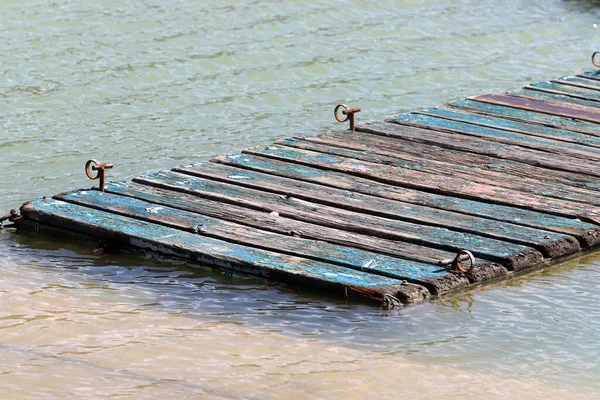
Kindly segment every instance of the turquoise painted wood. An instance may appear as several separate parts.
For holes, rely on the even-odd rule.
[[[160,206],[133,198],[92,190],[90,191],[80,191],[54,196],[59,200],[143,221],[155,223],[172,228],[247,246],[338,265],[362,271],[368,270],[372,273],[398,279],[425,283],[430,279],[448,275],[448,270],[434,265],[399,259],[347,247],[339,246],[317,241],[282,235],[250,227],[164,206]]]
[[[509,95],[515,96],[519,96],[538,99],[544,101],[566,103],[564,104],[582,106],[593,110],[598,108],[598,102],[594,100],[590,100],[582,98],[576,97],[573,95],[546,92],[541,90],[541,88],[530,87],[526,87],[521,90],[508,92]]]
[[[600,137],[584,134],[563,129],[559,129],[546,126],[527,123],[517,122],[512,120],[483,115],[455,111],[451,109],[439,109],[426,109],[418,113],[436,117],[478,125],[485,127],[501,129],[504,131],[508,131],[565,142],[574,143],[585,146],[600,147]],[[592,150],[592,152],[598,154],[599,150]]]
[[[177,168],[175,171],[214,180],[221,181],[255,189],[273,191],[302,199],[332,206],[339,208],[422,224],[443,227],[456,231],[469,233],[533,247],[539,250],[546,255],[552,257],[553,247],[546,244],[563,241],[577,243],[569,236],[552,233],[546,230],[534,229],[482,218],[406,203],[330,188],[325,191],[322,186],[308,183],[298,184],[298,182],[279,177],[241,170],[209,162],[207,165]]]
[[[367,232],[371,235],[419,244],[446,250],[457,251],[467,248],[477,255],[492,261],[497,261],[512,268],[515,254],[522,254],[529,259],[541,260],[541,254],[532,248],[466,233],[451,231],[447,229],[421,225],[379,217],[356,213],[305,201],[291,197],[276,196],[260,191],[165,171],[133,179],[136,182],[219,200],[224,202],[248,207],[269,212],[276,212],[282,216],[324,226],[341,228],[348,231]],[[579,249],[571,249],[571,253]]]
[[[488,127],[474,124],[469,121],[462,122],[452,119],[448,119],[443,115],[439,117],[415,113],[403,114],[396,117],[395,121],[401,123],[407,123],[435,130],[440,129],[465,135],[474,136],[503,143],[537,149],[577,158],[592,160],[600,160],[600,149],[548,138],[513,132],[507,130]],[[441,111],[436,114],[442,114]]]
[[[558,116],[533,111],[529,111],[511,107],[487,103],[471,100],[463,100],[449,104],[450,107],[456,108],[478,113],[485,116],[494,116],[522,122],[534,123],[543,126],[549,126],[574,132],[584,133],[596,136],[600,136],[600,125]]]
[[[134,247],[200,263],[206,265],[215,265],[225,270],[236,271],[256,276],[294,282],[303,282],[319,286],[330,285],[357,290],[363,293],[379,294],[388,293],[393,294],[403,286],[402,281],[373,274],[311,260],[280,254],[230,243],[159,225],[51,199],[38,199],[23,207],[22,212],[36,221],[61,225],[69,229],[86,234],[91,233],[108,239],[126,243]]]
[[[556,80],[551,81],[554,82],[573,86],[585,88],[593,90],[600,90],[600,81],[592,79],[588,79],[580,77],[574,77],[571,76],[567,77],[562,77]]]
[[[347,247],[357,248],[372,252],[415,261],[422,263],[428,263],[437,265],[440,260],[454,257],[455,253],[409,243],[396,241],[360,234],[351,234],[342,230],[312,224],[280,216],[232,205],[223,206],[223,203],[184,193],[171,191],[131,182],[115,182],[107,185],[106,192],[130,197],[158,205],[170,207],[216,218],[221,220],[233,222],[267,231],[289,236],[306,238],[336,244]]]
[[[475,201],[457,197],[451,197],[400,187],[377,183],[370,180],[358,177],[350,177],[345,174],[271,159],[247,154],[241,156],[224,156],[216,158],[217,162],[247,169],[244,173],[231,174],[233,180],[237,176],[240,183],[252,181],[243,179],[254,171],[302,181],[317,183],[349,191],[349,193],[357,192],[445,210],[521,225],[550,230],[556,232],[580,236],[586,232],[596,230],[597,226],[583,221],[507,206]]]
[[[525,90],[506,94],[490,94],[474,96],[469,99],[488,103],[506,106],[524,110],[534,111],[560,117],[571,118],[588,122],[596,123],[600,123],[600,114],[594,106],[594,103],[585,103],[590,107],[579,107],[575,104],[570,103],[568,96],[553,96],[549,94],[537,91],[523,91]]]
[[[589,218],[600,218],[600,208],[593,206],[553,198],[521,193],[517,191],[493,186],[474,183],[467,180],[447,177],[443,180],[432,174],[418,172],[392,166],[383,166],[371,163],[312,152],[274,146],[268,146],[261,149],[255,149],[245,150],[250,154],[261,155],[304,165],[314,166],[365,177],[380,182],[454,196],[468,197],[476,200],[493,202],[506,205],[514,204],[524,208],[563,215],[576,218],[582,216]]]
[[[529,85],[527,88],[534,88],[548,91],[548,93],[564,94],[568,96],[590,101],[600,101],[600,92],[596,90],[587,88],[579,87],[574,86],[562,83],[559,81],[552,82],[542,82]]]
[[[323,145],[310,141],[298,139],[284,139],[276,143],[283,146],[297,148],[316,152],[365,161],[372,163],[392,166],[415,171],[438,175],[445,177],[450,174],[455,178],[465,179],[469,181],[524,192],[560,199],[564,199],[587,204],[600,205],[597,193],[586,188],[579,188],[555,182],[547,183],[546,181],[523,177],[514,178],[507,174],[487,169],[482,163],[480,167],[458,165],[441,161],[437,159],[429,159],[418,156],[412,156],[406,152],[401,154],[381,155],[370,149],[358,150],[350,149],[337,146]]]

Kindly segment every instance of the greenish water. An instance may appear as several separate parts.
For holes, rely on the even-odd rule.
[[[1,213],[35,197],[91,185],[82,168],[90,157],[116,163],[109,177],[117,179],[197,161],[281,138],[336,129],[331,111],[338,102],[361,106],[360,120],[382,119],[395,113],[432,106],[473,94],[517,88],[527,83],[591,69],[589,55],[600,48],[600,3],[591,1],[389,1],[367,2],[333,1],[280,2],[240,1],[0,1],[0,167]],[[114,255],[91,257],[88,248],[5,232],[0,233],[0,387],[5,398],[241,398],[390,398],[399,394],[419,398],[595,398],[599,395],[600,255],[591,254],[528,277],[421,306],[389,312],[255,280],[225,276],[214,272]]]

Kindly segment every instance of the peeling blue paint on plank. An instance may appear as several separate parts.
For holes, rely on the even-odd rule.
[[[252,207],[261,208],[266,211],[274,211],[283,216],[325,226],[337,227],[356,232],[367,232],[371,235],[456,251],[463,249],[469,249],[478,256],[510,265],[515,254],[538,254],[531,257],[540,259],[541,255],[533,248],[466,233],[451,231],[445,228],[432,227],[350,212],[293,198],[272,195],[256,190],[216,182],[166,171],[134,179],[135,182],[181,191],[185,193],[211,197],[217,196],[221,201]]]
[[[333,163],[329,162],[333,157],[323,157],[317,153],[273,146],[268,146],[262,149],[250,149],[245,152],[274,158],[362,176],[381,182],[439,193],[508,205],[517,205],[524,208],[574,217],[584,216],[591,219],[600,219],[600,208],[590,205],[530,194],[526,194],[513,190],[475,183],[467,180],[448,177],[441,179],[435,175],[389,166],[379,166],[371,163],[355,161],[338,158]]]
[[[529,85],[525,88],[533,88],[542,90],[546,90],[550,93],[563,94],[571,97],[578,98],[583,100],[596,101],[596,102],[600,101],[600,93],[596,90],[581,87],[577,87],[566,84],[563,84],[559,82],[542,82]]]
[[[505,130],[481,126],[466,122],[462,122],[421,114],[412,113],[396,116],[395,121],[405,123],[416,123],[418,126],[435,130],[440,128],[464,135],[471,135],[501,142],[530,148],[535,150],[540,149],[583,159],[600,160],[600,150],[594,147],[586,146],[582,146],[577,144],[535,136],[513,132]]]
[[[591,135],[600,136],[600,125],[584,121],[547,114],[539,112],[525,110],[467,99],[448,104],[449,106],[480,113],[481,115],[494,116],[513,120],[523,122],[535,123],[542,126],[549,126],[570,131],[584,133]]]
[[[571,105],[582,106],[586,108],[592,109],[597,109],[599,105],[597,101],[587,100],[581,98],[577,98],[566,94],[562,94],[550,93],[539,90],[525,88],[521,90],[513,91],[506,93],[512,96],[518,96],[528,98],[532,98],[539,99],[545,101],[558,102],[567,103],[567,105]]]
[[[479,125],[491,128],[496,128],[555,140],[563,142],[568,142],[586,146],[600,147],[600,137],[570,131],[562,129],[555,128],[527,123],[516,122],[511,120],[478,114],[472,114],[461,112],[456,112],[450,109],[444,109],[439,108],[435,109],[426,109],[419,113]],[[595,153],[600,153],[598,150],[590,150]]]
[[[439,159],[426,159],[420,156],[412,156],[406,152],[399,154],[384,155],[378,154],[376,150],[371,151],[351,149],[344,147],[333,146],[328,143],[324,145],[309,140],[293,139],[283,139],[277,143],[283,146],[302,149],[346,158],[350,158],[377,164],[390,166],[447,177],[449,176],[458,179],[464,179],[486,185],[495,186],[528,193],[587,204],[600,205],[600,200],[596,191],[587,188],[575,187],[556,182],[546,182],[542,180],[523,177],[514,178],[509,174],[494,171],[483,166],[466,166],[454,163],[449,163]]]
[[[508,222],[570,234],[578,234],[599,228],[598,226],[575,219],[571,219],[508,206],[499,205],[460,198],[444,196],[375,182],[370,180],[357,177],[350,177],[345,174],[333,171],[326,171],[314,168],[252,155],[246,154],[241,157],[233,156],[224,156],[214,160],[254,171],[262,172],[304,181],[311,182],[386,198],[395,199],[421,205]],[[250,172],[244,172],[249,176]]]
[[[175,171],[210,179],[236,184],[254,189],[285,194],[302,199],[353,211],[369,213],[380,216],[416,223],[441,227],[447,227],[451,230],[476,234],[482,236],[534,247],[547,254],[552,251],[546,248],[549,243],[574,240],[569,236],[551,233],[546,230],[539,230],[488,219],[470,216],[417,205],[390,200],[331,188],[325,193],[322,186],[309,183],[302,184],[298,182],[275,176],[255,173],[248,173],[223,165],[209,163],[203,166],[175,168]],[[239,176],[244,175],[246,179],[228,179],[228,176]]]
[[[292,279],[305,279],[315,283],[328,283],[336,285],[381,290],[387,290],[391,287],[402,285],[402,281],[324,263],[242,246],[162,226],[51,199],[38,199],[25,206],[23,212],[32,219],[40,222],[55,223],[61,221],[62,225],[74,231],[110,239],[117,237],[135,247],[201,263],[218,266],[227,270],[268,278],[274,273],[282,273]]]
[[[164,206],[159,206],[132,198],[93,190],[74,192],[57,196],[59,200],[148,222],[155,223],[201,235],[239,244],[316,260],[365,271],[401,280],[405,279],[416,282],[448,275],[448,270],[434,265],[399,259],[346,247],[273,233],[180,210]]]

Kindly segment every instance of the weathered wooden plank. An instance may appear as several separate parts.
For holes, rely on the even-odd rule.
[[[475,125],[484,127],[501,129],[503,131],[507,131],[544,138],[552,139],[551,145],[555,145],[561,142],[566,142],[584,146],[583,149],[597,155],[599,152],[596,148],[600,147],[600,137],[570,131],[541,125],[519,122],[487,115],[472,113],[449,108],[439,108],[435,109],[425,109],[417,113]],[[588,146],[595,148],[593,149],[584,149]],[[581,149],[581,147],[572,147],[575,149]]]
[[[594,100],[581,98],[581,97],[564,93],[555,93],[548,90],[544,90],[540,88],[530,87],[525,87],[521,90],[508,92],[509,95],[538,99],[550,102],[557,102],[566,104],[570,106],[574,106],[591,109],[598,109],[598,102]]]
[[[165,206],[160,206],[133,198],[92,190],[90,191],[79,191],[56,195],[55,199],[94,209],[166,226],[233,243],[333,264],[401,280],[406,280],[427,286],[429,280],[449,275],[451,273],[447,269],[429,264],[406,260],[313,240],[283,235],[209,217]]]
[[[488,237],[532,247],[537,249],[550,258],[556,250],[562,248],[561,242],[575,242],[571,236],[552,233],[546,230],[535,229],[487,219],[465,215],[427,207],[380,198],[323,186],[239,169],[220,164],[209,163],[207,164],[176,168],[175,171],[205,178],[265,191],[287,195],[306,200],[339,208],[422,224],[443,227],[461,232],[473,233],[480,236]]]
[[[500,159],[484,155],[444,148],[437,146],[408,141],[401,138],[388,139],[383,136],[369,135],[358,132],[332,132],[312,137],[304,137],[300,139],[330,146],[364,151],[400,159],[405,159],[411,156],[429,160],[436,160],[446,163],[453,164],[455,168],[459,166],[467,171],[491,171],[502,174],[502,181],[530,182],[535,184],[552,185],[554,190],[562,189],[567,193],[575,187],[582,188],[595,192],[600,191],[600,184],[597,177],[558,170],[551,170],[515,161]],[[591,198],[595,198],[597,193],[594,194]],[[539,187],[537,185],[535,193]]]
[[[587,204],[600,205],[600,198],[596,192],[581,188],[567,187],[554,183],[547,183],[539,179],[523,178],[514,178],[509,175],[476,167],[466,167],[432,159],[428,159],[421,156],[412,156],[406,153],[388,154],[379,154],[371,149],[349,149],[344,147],[319,144],[314,141],[310,141],[299,139],[283,139],[276,143],[282,146],[298,148],[347,158],[351,158],[378,164],[391,166],[438,175],[445,177],[451,174],[453,178],[465,179],[469,181],[529,193]]]
[[[507,222],[515,224],[550,230],[554,232],[564,233],[578,237],[586,247],[598,243],[600,232],[597,226],[575,219],[570,219],[523,209],[481,202],[455,197],[449,197],[402,187],[378,183],[368,179],[337,172],[324,170],[277,160],[246,154],[242,156],[223,156],[213,159],[214,162],[225,164],[282,177],[287,177],[295,180],[316,183],[345,190],[372,195],[435,208]],[[231,175],[234,180],[238,175]]]
[[[188,194],[130,182],[118,182],[107,185],[106,192],[139,199],[154,204],[166,206],[241,224],[284,235],[329,242],[343,246],[361,249],[372,252],[424,263],[436,264],[441,260],[454,257],[454,253],[428,247],[355,233],[308,223],[288,218],[272,213],[254,210],[230,204],[224,205],[220,202]]]
[[[522,109],[471,100],[463,100],[448,104],[448,106],[483,115],[493,116],[521,122],[534,123],[539,125],[552,127],[596,136],[600,136],[600,125],[580,120],[533,111],[528,111]]]
[[[590,71],[582,74],[576,75],[579,77],[584,78],[587,80],[600,80],[600,72],[598,71]]]
[[[463,140],[464,136],[450,132],[432,131],[420,128],[392,123],[374,122],[357,126],[357,131],[393,138],[398,138],[419,143],[455,150],[467,152],[520,162],[553,170],[558,170],[600,177],[600,168],[591,163],[578,159],[534,150],[527,148],[489,141],[482,138],[472,137],[468,140]]]
[[[222,269],[286,282],[290,282],[343,291],[348,290],[377,299],[382,299],[385,294],[391,294],[406,302],[416,302],[424,300],[429,296],[428,291],[420,285],[406,284],[399,280],[307,259],[246,247],[134,219],[51,199],[39,199],[22,207],[21,212],[28,219],[56,226],[68,227],[70,230],[103,238],[146,250],[203,264],[216,266]]]
[[[596,90],[579,86],[575,86],[562,83],[559,81],[551,81],[549,82],[542,82],[528,85],[523,89],[529,90],[533,90],[566,96],[588,101],[595,102],[600,102],[600,93]]]
[[[473,182],[463,179],[448,177],[442,180],[435,175],[391,166],[385,166],[367,162],[322,154],[305,150],[286,148],[278,146],[268,146],[245,150],[244,153],[264,156],[310,166],[343,172],[369,178],[384,183],[418,189],[430,192],[491,202],[570,217],[582,217],[592,220],[600,220],[600,208],[594,206],[553,198],[521,193],[517,191]]]
[[[550,81],[556,83],[560,83],[566,85],[594,90],[600,90],[600,82],[596,80],[587,78],[577,77],[567,76],[569,77],[563,77]]]
[[[416,113],[397,115],[392,121],[395,123],[408,125],[431,130],[454,133],[463,135],[462,140],[470,140],[470,136],[481,138],[491,141],[538,150],[558,155],[563,155],[584,160],[583,163],[587,162],[591,160],[596,161],[600,160],[600,152],[597,148],[571,143],[518,133],[464,122],[460,122],[455,119],[449,119]]]
[[[526,110],[538,112],[546,114],[582,120],[594,123],[600,123],[600,111],[593,108],[574,105],[555,100],[548,100],[548,98],[540,98],[522,97],[503,94],[487,94],[470,97],[469,99],[482,102]]]
[[[469,249],[476,255],[504,265],[512,269],[524,268],[539,263],[542,255],[532,248],[516,244],[436,227],[426,226],[338,209],[295,198],[291,196],[282,196],[238,186],[208,180],[178,173],[164,171],[147,176],[135,178],[136,182],[213,199],[226,203],[239,205],[269,212],[276,212],[282,216],[311,223],[364,234],[424,245],[450,251],[458,251],[462,249]],[[574,247],[565,246],[565,254],[576,251]]]

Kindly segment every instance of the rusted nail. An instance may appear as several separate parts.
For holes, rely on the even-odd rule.
[[[21,217],[18,211],[14,209],[10,210],[9,214],[0,217],[0,229],[3,229],[3,222],[7,220],[14,222]]]
[[[85,172],[88,178],[94,180],[99,178],[99,190],[104,191],[105,181],[105,169],[111,169],[114,167],[113,163],[99,163],[98,161],[91,159],[93,160],[88,160],[85,166]],[[92,171],[97,171],[96,175],[92,175]]]
[[[335,107],[334,112],[334,116],[337,121],[342,123],[349,120],[349,130],[355,132],[355,118],[354,114],[360,112],[362,108],[348,108],[345,104],[340,104]],[[340,108],[343,108],[342,113],[347,118],[343,119],[341,118],[338,113]]]
[[[457,273],[466,273],[470,271],[474,267],[475,263],[475,259],[473,255],[470,251],[466,250],[460,250],[453,259],[445,259],[438,262],[439,266],[450,266],[450,272]],[[469,260],[469,266],[464,266],[462,261]]]
[[[593,65],[599,68],[600,68],[600,62],[597,61],[596,58],[599,54],[600,56],[600,52],[597,51],[592,54],[591,60]]]

